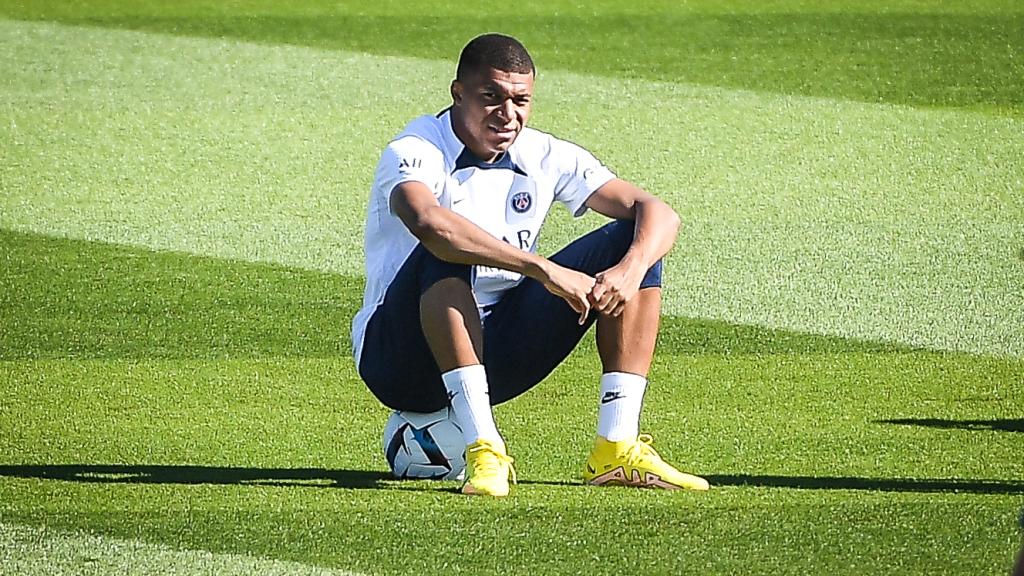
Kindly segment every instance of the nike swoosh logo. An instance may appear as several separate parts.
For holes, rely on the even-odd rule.
[[[621,399],[625,397],[621,392],[615,391],[608,391],[601,399],[601,404],[606,404],[616,400]]]
[[[588,472],[592,474],[596,472],[596,471],[589,463],[586,465]]]

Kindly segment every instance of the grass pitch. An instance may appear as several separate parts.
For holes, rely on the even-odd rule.
[[[1022,15],[1015,3],[975,2],[951,8],[924,2],[744,5],[649,3],[629,8],[549,2],[501,8],[502,30],[522,36],[540,65],[536,125],[589,146],[621,174],[668,198],[688,223],[670,262],[664,325],[643,422],[665,456],[713,482],[710,495],[589,489],[575,483],[595,423],[596,353],[587,343],[542,386],[496,411],[523,480],[509,500],[495,502],[461,498],[455,484],[389,481],[378,445],[385,412],[360,385],[349,357],[348,323],[361,297],[360,235],[366,193],[379,149],[411,116],[441,109],[459,47],[498,23],[431,3],[307,4],[299,8],[254,3],[14,3],[0,7],[0,70],[4,73],[0,220],[0,568],[21,573],[204,573],[578,573],[997,573],[1007,571],[1020,540],[1015,518],[1024,500],[1024,413],[1022,201]],[[599,221],[554,216],[543,244],[551,250]]]

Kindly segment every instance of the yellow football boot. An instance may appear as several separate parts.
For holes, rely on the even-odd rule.
[[[512,466],[513,459],[507,455],[503,444],[481,439],[466,447],[466,480],[462,488],[464,494],[502,497],[509,494],[509,477],[514,484],[516,480],[515,472]]]
[[[682,472],[665,462],[651,446],[652,438],[649,434],[641,434],[633,441],[612,442],[600,436],[596,439],[587,461],[583,476],[584,483],[595,485],[615,485],[666,489],[673,490],[684,489],[705,491],[709,489],[709,484],[705,479]]]

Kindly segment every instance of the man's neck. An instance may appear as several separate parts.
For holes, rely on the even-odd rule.
[[[492,163],[497,161],[502,157],[502,153],[493,154],[489,156],[486,154],[482,154],[467,143],[470,139],[461,120],[461,116],[457,108],[453,107],[450,110],[450,121],[453,132],[457,138],[463,145],[467,149],[483,162],[488,163]]]

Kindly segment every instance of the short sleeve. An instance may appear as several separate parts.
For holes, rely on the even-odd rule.
[[[385,148],[379,163],[376,177],[377,183],[385,198],[386,204],[390,205],[390,193],[400,184],[411,181],[421,182],[431,189],[436,198],[443,192],[443,183],[445,170],[442,152],[434,145],[418,137],[406,136],[393,141]]]
[[[560,171],[555,192],[555,199],[563,203],[575,217],[581,217],[587,210],[586,201],[595,191],[615,177],[614,173],[600,162],[592,153],[569,141],[553,140],[551,153],[557,158],[556,163],[559,167]]]

